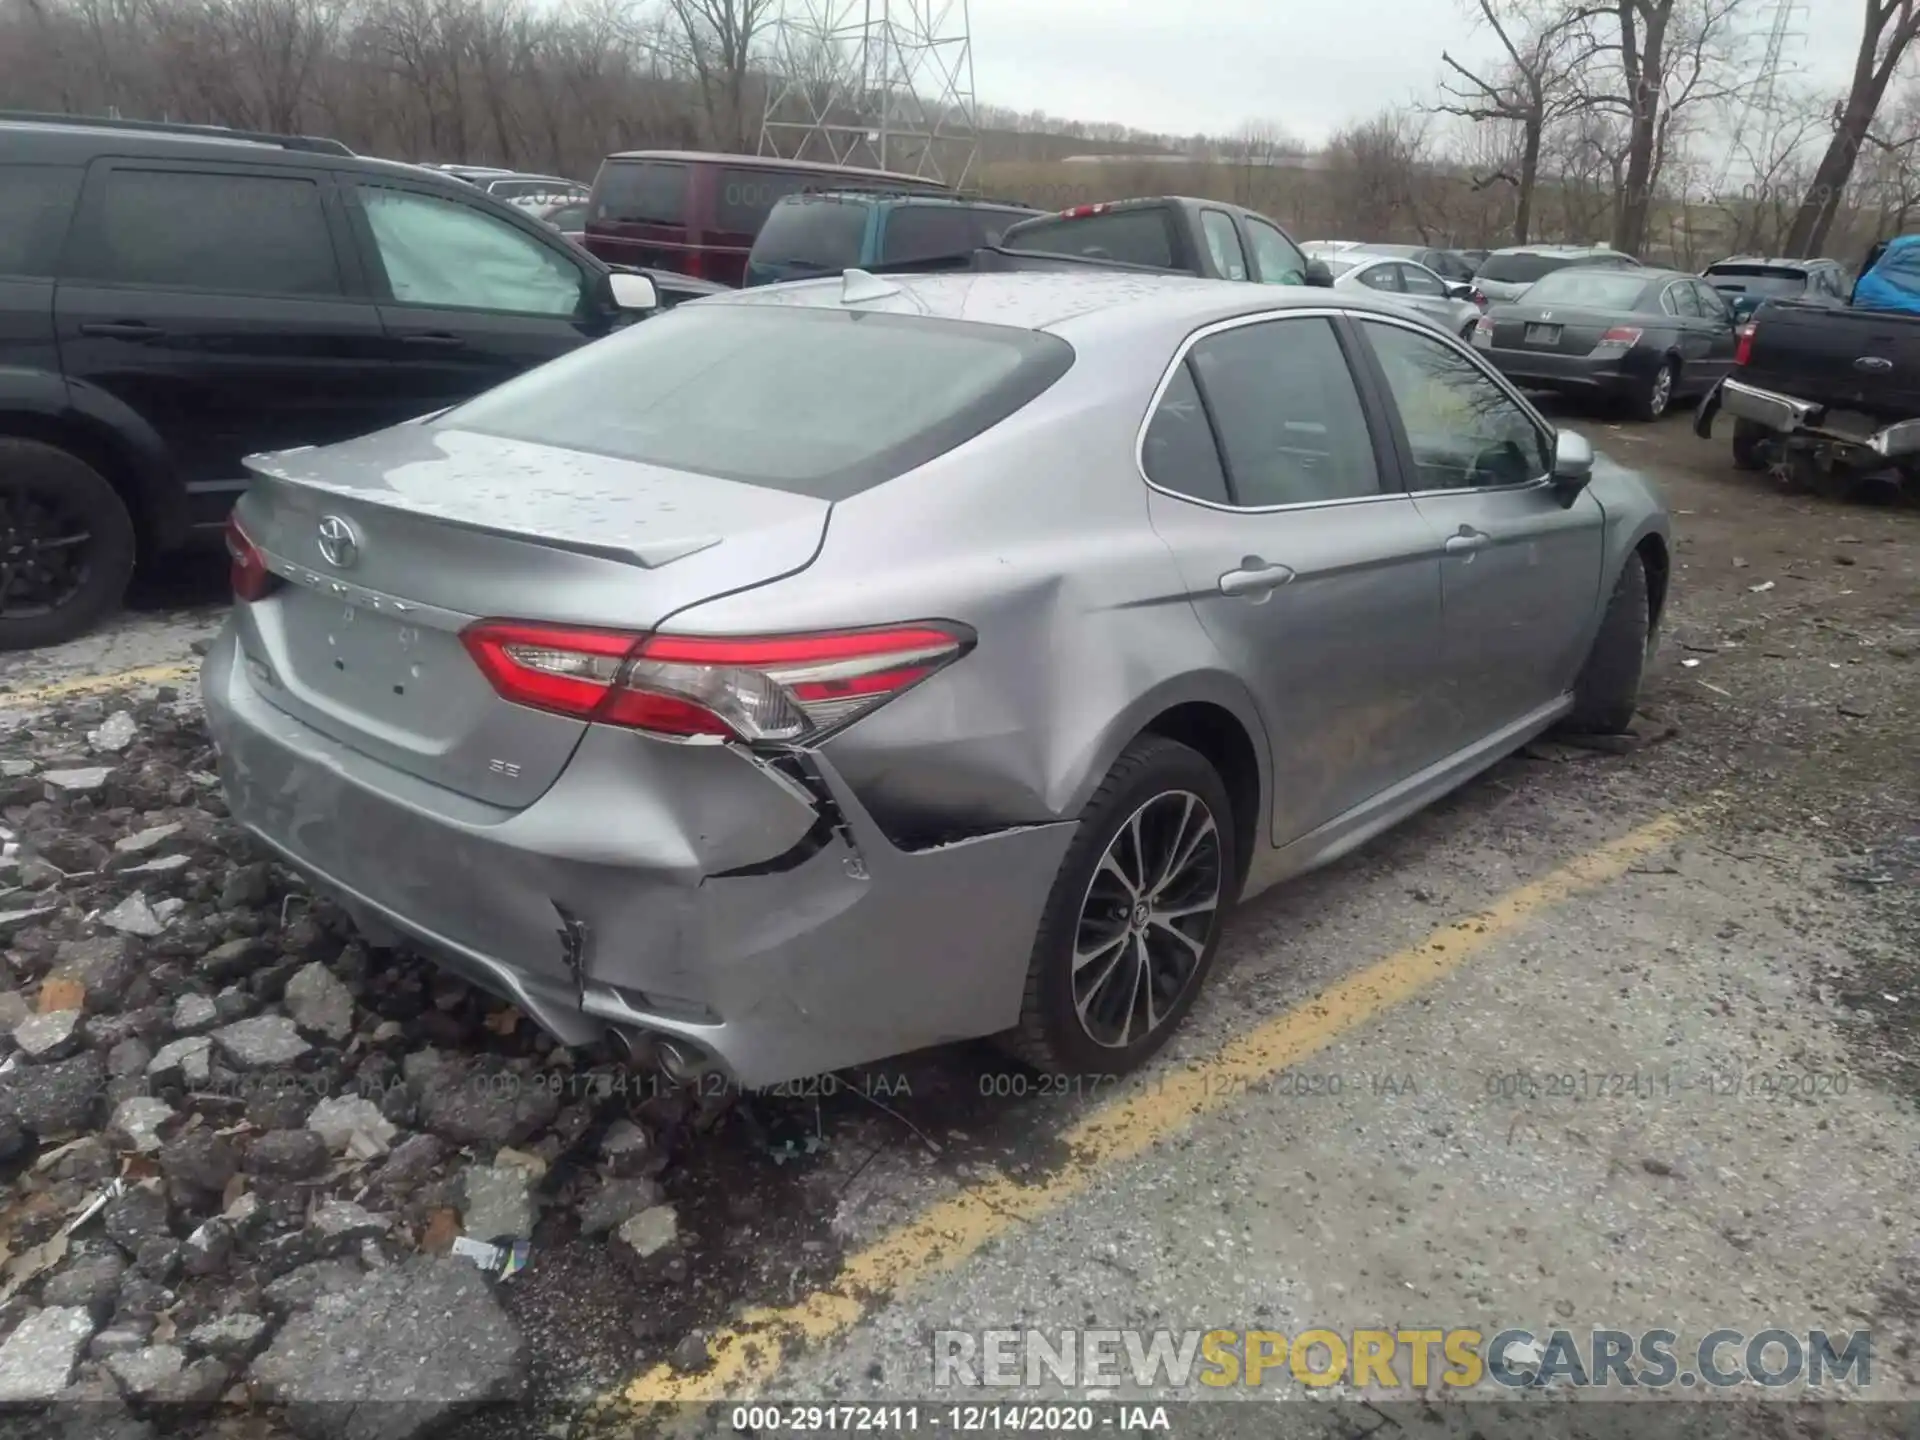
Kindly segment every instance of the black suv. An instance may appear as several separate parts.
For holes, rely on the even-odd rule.
[[[135,565],[204,537],[217,543],[230,505],[247,484],[241,458],[254,452],[339,441],[447,407],[603,334],[636,315],[707,286],[662,274],[646,285],[583,253],[529,213],[427,168],[357,157],[336,141],[184,126],[0,113],[0,650],[47,644],[78,636],[117,605]]]

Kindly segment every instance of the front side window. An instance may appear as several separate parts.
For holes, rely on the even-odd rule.
[[[361,186],[359,192],[392,297],[396,303],[551,316],[573,316],[581,308],[584,290],[582,270],[555,250],[490,214],[452,200],[401,190]]]
[[[1244,221],[1253,247],[1255,265],[1261,282],[1271,284],[1301,285],[1305,283],[1306,259],[1297,246],[1275,226],[1250,216]]]
[[[1370,433],[1348,363],[1329,319],[1304,316],[1239,326],[1199,340],[1188,357],[1215,421],[1233,503],[1250,509],[1375,496],[1381,491]]]
[[[318,185],[306,178],[237,173],[150,169],[112,169],[101,177],[96,199],[90,198],[66,260],[66,277],[101,282],[224,293],[318,298],[343,294],[340,273]]]
[[[0,164],[0,276],[54,277],[61,247],[84,173],[79,167]]]
[[[1243,248],[1231,217],[1223,211],[1209,209],[1202,212],[1203,229],[1216,274],[1229,280],[1244,281],[1248,276]]]
[[[1413,454],[1415,470],[1408,487],[1415,490],[1442,490],[1523,484],[1543,476],[1551,466],[1551,442],[1519,406],[1467,356],[1441,340],[1381,321],[1360,321],[1380,363]]]
[[[1183,362],[1169,383],[1144,436],[1142,457],[1143,469],[1148,479],[1165,490],[1217,504],[1228,504],[1230,499],[1216,441],[1207,415],[1196,390],[1189,365]]]

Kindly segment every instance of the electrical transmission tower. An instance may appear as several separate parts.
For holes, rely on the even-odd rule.
[[[773,70],[759,144],[760,154],[896,171],[962,187],[971,176],[978,144],[968,0],[789,0],[775,28]]]
[[[1747,90],[1729,141],[1725,161],[1713,185],[1715,195],[1724,195],[1745,147],[1749,150],[1748,158],[1765,152],[1778,127],[1777,90],[1788,43],[1804,38],[1794,27],[1797,15],[1806,7],[1798,0],[1774,0],[1762,60]]]

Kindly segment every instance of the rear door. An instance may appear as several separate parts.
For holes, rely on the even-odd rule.
[[[1707,388],[1726,376],[1731,369],[1738,342],[1737,325],[1731,309],[1722,296],[1711,286],[1699,280],[1690,284],[1701,312],[1708,341],[1707,352],[1702,366]]]
[[[1444,683],[1434,688],[1439,704],[1435,725],[1445,728],[1451,750],[1464,749],[1542,710],[1570,688],[1584,658],[1600,587],[1604,513],[1589,491],[1565,509],[1547,484],[1554,437],[1462,347],[1410,324],[1369,317],[1359,321],[1388,395],[1414,505],[1441,538],[1445,642]]]
[[[1664,286],[1661,297],[1661,309],[1672,321],[1682,360],[1681,390],[1704,389],[1702,382],[1712,373],[1713,336],[1708,326],[1706,315],[1690,281],[1678,280]]]
[[[216,527],[247,480],[241,458],[256,451],[342,440],[379,426],[390,416],[392,377],[380,319],[362,281],[327,171],[288,165],[104,158],[92,164],[64,255],[54,308],[62,362],[69,379],[107,391],[146,419],[163,436],[187,486],[192,523]]]
[[[559,238],[532,221],[519,225],[488,207],[396,181],[353,179],[351,217],[365,260],[385,339],[385,417],[390,424],[455,404],[605,333],[611,321],[599,306],[588,266]]]
[[[1442,678],[1439,539],[1400,486],[1387,431],[1364,406],[1333,316],[1309,313],[1226,324],[1200,333],[1166,381],[1141,444],[1152,522],[1175,554],[1191,602],[1222,657],[1253,693],[1270,741],[1274,777],[1273,841],[1284,845],[1362,804],[1440,756],[1444,742],[1426,713],[1433,687]]]

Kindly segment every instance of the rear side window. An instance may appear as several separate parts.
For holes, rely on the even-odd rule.
[[[1231,503],[1216,441],[1187,363],[1183,362],[1169,383],[1149,425],[1142,446],[1142,466],[1147,478],[1164,490],[1221,505]]]
[[[773,206],[750,251],[750,260],[756,264],[797,267],[833,273],[860,264],[871,206],[858,201],[798,196]]]
[[[648,161],[609,161],[604,163],[597,179],[592,204],[592,216],[614,222],[685,225],[688,169],[683,164]]]
[[[1057,380],[1073,362],[1068,343],[1040,332],[917,316],[725,302],[677,308],[524,374],[447,413],[435,424],[626,459],[838,501],[925,463],[1002,420]]]
[[[80,168],[25,165],[0,165],[0,275],[49,278],[56,273],[60,249],[84,173]]]
[[[1381,492],[1371,437],[1346,357],[1327,318],[1303,317],[1243,325],[1199,340],[1189,356],[1217,426],[1234,503],[1247,507],[1267,507],[1371,496]]]
[[[1248,279],[1244,250],[1231,217],[1223,211],[1209,209],[1202,212],[1203,231],[1218,275],[1229,280],[1242,281]]]
[[[1172,239],[1166,214],[1161,209],[1142,209],[1074,217],[1061,217],[1033,223],[1003,238],[1009,248],[1055,254],[1089,257],[1164,268],[1175,265]]]
[[[341,279],[317,184],[305,178],[224,172],[116,169],[105,172],[88,195],[63,271],[66,278],[135,285],[247,294],[318,297],[342,294]]]
[[[907,263],[966,255],[981,247],[997,244],[1007,227],[1031,216],[1025,211],[946,205],[908,205],[895,208],[886,217],[881,259],[888,263]]]

